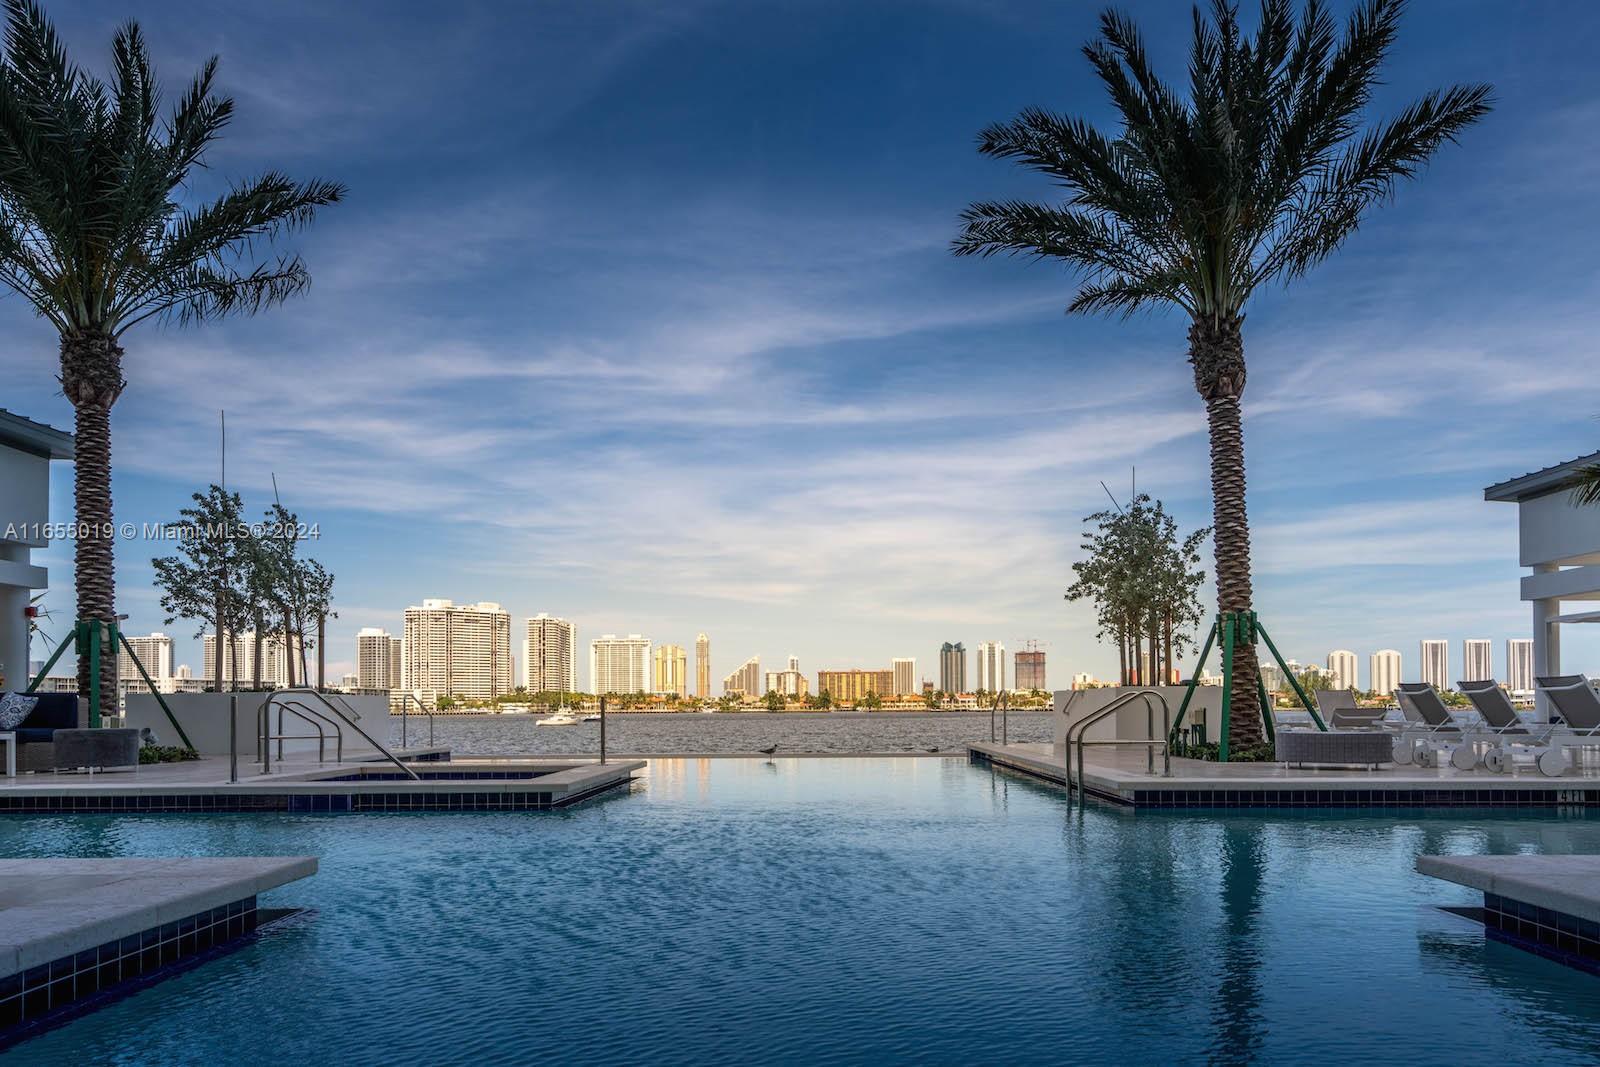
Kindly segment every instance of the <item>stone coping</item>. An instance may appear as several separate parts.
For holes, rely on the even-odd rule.
[[[1595,922],[1600,922],[1600,856],[1578,855],[1432,856],[1418,856],[1415,867],[1419,873],[1479,890],[1487,894],[1502,897]]]
[[[446,776],[415,781],[399,775],[398,769],[388,762],[307,766],[266,775],[246,775],[243,765],[238,783],[227,782],[227,761],[220,761],[220,778],[188,771],[194,764],[172,765],[185,770],[181,778],[154,774],[38,775],[12,780],[0,789],[0,797],[209,796],[232,794],[267,795],[297,795],[434,792],[515,793],[533,791],[552,794],[555,799],[592,790],[598,785],[625,777],[647,766],[645,761],[634,759],[579,763],[569,760],[494,761],[480,764],[441,761],[407,764],[419,774]],[[473,773],[530,771],[536,776],[512,778],[448,777],[452,769]]]
[[[0,978],[124,937],[247,898],[316,873],[318,860],[310,855],[285,857],[52,859],[0,859]]]
[[[1591,775],[1547,777],[1538,773],[1494,774],[1484,771],[1459,772],[1451,768],[1384,767],[1380,769],[1299,768],[1278,763],[1217,764],[1174,757],[1171,777],[1162,777],[1160,754],[1156,755],[1156,775],[1147,774],[1142,750],[1085,751],[1085,784],[1089,794],[1131,806],[1204,806],[1211,795],[1231,806],[1258,806],[1286,793],[1298,806],[1314,806],[1330,796],[1334,802],[1381,806],[1385,796],[1426,805],[1550,803],[1591,804],[1600,801],[1600,779]],[[1066,783],[1063,756],[1050,745],[1035,743],[1004,745],[987,742],[967,743],[968,755],[1054,782]]]

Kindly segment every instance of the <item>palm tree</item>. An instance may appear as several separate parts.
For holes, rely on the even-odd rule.
[[[51,23],[33,0],[6,0],[4,55],[0,59],[0,280],[21,295],[60,332],[60,384],[75,413],[76,590],[78,619],[105,622],[115,619],[109,411],[124,388],[121,339],[129,328],[153,316],[185,324],[270,306],[306,289],[310,276],[298,256],[255,260],[255,245],[310,222],[317,208],[340,200],[343,186],[323,180],[297,183],[274,171],[235,186],[209,203],[188,203],[186,181],[233,115],[233,100],[212,94],[217,60],[207,60],[163,121],[158,115],[160,95],[141,32],[133,22],[118,29],[112,43],[114,74],[109,85],[71,63]],[[102,657],[101,689],[114,693],[116,655]],[[79,686],[87,692],[90,662],[80,649]]]
[[[979,151],[1047,174],[1067,191],[1059,206],[1015,201],[973,203],[961,216],[963,227],[952,247],[957,255],[1021,254],[1064,261],[1084,279],[1068,311],[1122,313],[1162,306],[1179,308],[1189,316],[1188,357],[1209,423],[1217,604],[1220,611],[1249,611],[1252,597],[1240,404],[1246,376],[1242,330],[1248,299],[1261,285],[1298,278],[1331,254],[1355,231],[1367,210],[1385,200],[1446,142],[1487,113],[1492,89],[1484,84],[1428,92],[1387,122],[1364,128],[1364,113],[1397,30],[1403,0],[1366,0],[1351,14],[1342,39],[1323,2],[1310,0],[1297,20],[1289,0],[1262,0],[1260,26],[1252,39],[1242,32],[1233,5],[1215,0],[1209,20],[1196,8],[1187,96],[1156,78],[1136,27],[1125,16],[1107,12],[1100,19],[1100,38],[1083,49],[1120,116],[1119,130],[1104,134],[1085,121],[1034,108],[980,133]],[[1234,663],[1235,692],[1254,693],[1258,666],[1251,646]],[[1249,744],[1261,738],[1259,716],[1241,713],[1233,718],[1234,744]]]

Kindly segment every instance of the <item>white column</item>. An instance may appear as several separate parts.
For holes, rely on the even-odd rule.
[[[1561,674],[1560,623],[1549,621],[1560,613],[1560,600],[1556,598],[1532,600],[1532,664],[1534,677]],[[1537,691],[1537,681],[1535,681],[1536,693],[1534,719],[1539,722],[1549,722],[1552,718],[1552,707],[1547,697]],[[1540,564],[1533,567],[1534,573],[1552,572],[1560,569],[1554,564]]]

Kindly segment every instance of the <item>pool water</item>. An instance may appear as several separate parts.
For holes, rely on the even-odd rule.
[[[1475,893],[1414,874],[1416,854],[1600,851],[1600,819],[1464,812],[1375,816],[1345,812],[1140,813],[1068,806],[1061,790],[953,759],[659,760],[631,791],[543,814],[54,816],[0,819],[0,855],[319,854],[320,874],[262,897],[263,905],[315,908],[242,949],[12,1048],[5,1062],[159,1064],[650,1062],[826,1063],[1063,1061],[1120,1064],[1211,1062],[1593,1063],[1600,1054],[1600,980],[1486,939],[1481,927],[1438,906],[1477,903]]]

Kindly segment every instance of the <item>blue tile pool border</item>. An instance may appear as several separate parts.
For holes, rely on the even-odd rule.
[[[256,932],[260,921],[255,895],[169,922],[0,978],[0,1050],[22,1041],[104,999],[113,998],[164,977],[186,963],[197,962],[208,953],[238,944]]]
[[[1570,967],[1600,976],[1600,923],[1571,914],[1486,892],[1481,917],[1490,937]]]

